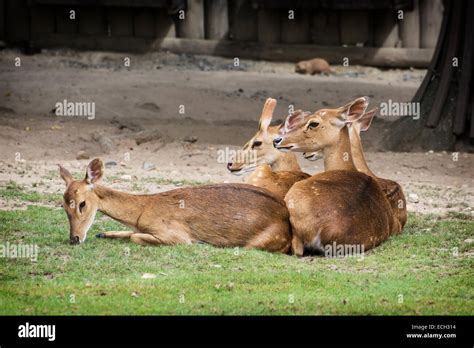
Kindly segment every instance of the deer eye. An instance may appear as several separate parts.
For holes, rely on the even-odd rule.
[[[308,129],[313,129],[317,128],[320,124],[320,123],[313,121],[314,122],[310,122],[308,125]]]
[[[86,206],[86,202],[84,201],[80,203],[79,208],[80,212],[82,212],[82,211],[85,207]]]
[[[256,147],[258,147],[262,145],[262,141],[254,141],[252,145],[252,149]]]

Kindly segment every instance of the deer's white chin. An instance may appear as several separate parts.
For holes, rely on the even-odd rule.
[[[231,174],[238,176],[241,176],[248,173],[254,171],[256,167],[256,165],[252,165],[252,166],[242,168],[239,170],[235,171],[231,171]]]
[[[298,148],[294,146],[296,145],[291,144],[290,145],[278,147],[276,147],[276,149],[282,152],[287,152],[296,151],[294,150]]]

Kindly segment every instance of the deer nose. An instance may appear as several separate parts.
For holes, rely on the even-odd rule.
[[[70,244],[73,245],[79,244],[79,236],[74,236],[70,237]]]
[[[273,142],[273,146],[276,147],[281,143],[283,139],[281,138],[283,137],[278,137],[274,139]]]
[[[232,162],[228,162],[227,165],[227,169],[229,169],[230,170],[233,164]]]

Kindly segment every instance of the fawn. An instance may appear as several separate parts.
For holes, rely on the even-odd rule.
[[[388,236],[399,228],[389,203],[380,186],[375,179],[357,170],[353,161],[350,142],[348,124],[352,124],[362,117],[368,105],[368,97],[363,97],[336,109],[323,109],[311,114],[290,115],[287,119],[280,136],[274,139],[274,145],[277,149],[285,151],[306,152],[322,151],[324,158],[325,172],[314,175],[310,178],[296,183],[289,190],[285,198],[289,210],[292,229],[292,250],[295,255],[302,256],[305,251],[324,252],[327,247],[333,245],[358,245],[367,250],[378,245],[388,238]]]
[[[369,128],[375,115],[378,110],[378,107],[367,112],[356,122],[352,123],[349,127],[349,134],[351,145],[351,150],[354,164],[358,170],[376,179],[381,187],[391,206],[395,217],[400,222],[400,234],[407,220],[406,200],[401,186],[396,182],[391,180],[378,177],[370,170],[366,161],[360,135],[360,131],[367,131]],[[318,153],[303,153],[304,158],[313,161],[318,159]]]
[[[288,253],[291,241],[288,211],[283,201],[267,191],[247,184],[220,184],[178,189],[156,194],[130,194],[114,190],[98,184],[103,175],[103,162],[99,159],[93,159],[88,166],[84,180],[75,180],[67,170],[60,166],[60,175],[66,184],[63,205],[70,223],[70,243],[75,244],[84,242],[88,231],[94,221],[96,212],[100,211],[106,215],[130,227],[133,231],[115,231],[102,233],[96,236],[106,238],[123,238],[142,245],[170,245],[202,242],[221,247],[235,247],[256,248],[273,252]]]
[[[267,189],[283,199],[290,187],[296,182],[311,176],[302,172],[297,160],[296,155],[292,153],[284,153],[274,148],[273,143],[273,139],[278,136],[282,125],[270,127],[273,113],[277,103],[275,99],[269,98],[265,102],[260,119],[258,131],[243,147],[239,153],[238,159],[227,164],[227,168],[234,174],[239,175],[253,171],[244,182]]]

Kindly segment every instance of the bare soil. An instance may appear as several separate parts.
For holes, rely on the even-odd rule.
[[[362,67],[333,67],[336,73],[328,76],[305,76],[294,73],[294,64],[242,61],[238,67],[233,66],[233,60],[213,57],[155,53],[143,55],[129,55],[99,52],[46,51],[39,55],[25,56],[14,50],[0,51],[0,189],[13,181],[32,191],[60,193],[64,188],[55,165],[59,162],[81,177],[89,160],[76,160],[77,152],[84,151],[90,158],[100,157],[106,162],[114,161],[115,165],[107,166],[105,182],[114,188],[137,192],[158,192],[179,186],[215,182],[237,182],[243,179],[230,174],[218,159],[218,150],[236,149],[247,141],[256,131],[259,115],[265,99],[272,96],[278,100],[276,119],[283,120],[290,106],[307,110],[341,105],[359,95],[369,95],[372,107],[386,100],[409,101],[423,78],[425,70],[384,70]],[[384,152],[384,141],[394,119],[378,117],[363,139],[370,167],[381,176],[400,182],[408,199],[410,211],[444,215],[450,212],[460,212],[473,216],[474,155],[466,153],[427,152],[423,153],[400,153]],[[76,102],[96,102],[96,118],[57,116],[54,112],[55,104],[64,100]],[[300,162],[306,172],[313,173],[323,170],[322,162],[307,162],[301,158]],[[0,209],[18,208],[23,204],[0,201]],[[15,67],[15,57],[21,58],[21,67]],[[130,58],[131,67],[124,67],[125,57]],[[144,162],[155,165],[154,169],[144,168]]]

